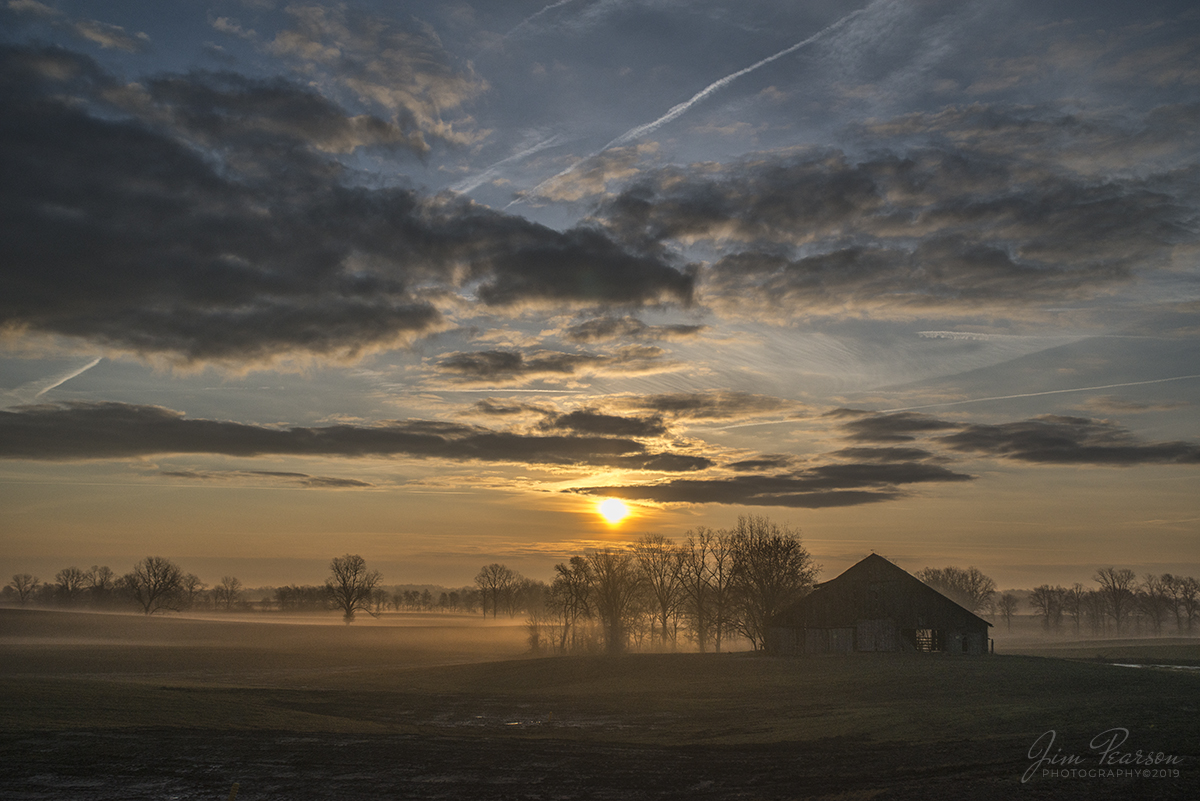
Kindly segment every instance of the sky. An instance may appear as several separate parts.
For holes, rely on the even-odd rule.
[[[491,561],[543,580],[568,556],[657,533],[679,540],[696,527],[726,528],[748,513],[796,527],[828,579],[874,550],[906,568],[976,565],[1005,588],[1089,580],[1100,566],[1200,575],[1200,12],[1189,2],[626,0],[365,2],[0,0],[0,575],[106,563],[121,573],[144,555],[166,555],[211,584],[232,573],[248,584],[322,582],[331,556],[358,552],[391,583],[464,584]],[[596,513],[605,498],[624,499],[632,514],[615,524]]]

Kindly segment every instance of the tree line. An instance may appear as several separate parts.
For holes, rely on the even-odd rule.
[[[436,598],[429,590],[397,590],[394,594],[379,586],[381,579],[377,572],[367,570],[361,556],[349,554],[330,560],[330,577],[321,585],[288,585],[269,589],[269,595],[254,603],[248,597],[249,591],[236,576],[225,576],[212,588],[174,562],[159,556],[146,557],[135,564],[127,574],[117,575],[109,566],[69,567],[59,571],[49,583],[30,573],[16,573],[0,593],[2,600],[24,606],[31,604],[49,607],[107,610],[135,609],[148,615],[166,612],[271,609],[292,612],[340,610],[345,617],[348,610],[380,614],[385,611],[432,611],[472,613],[482,606],[478,592],[472,588],[440,592]]]
[[[703,527],[688,531],[681,543],[657,534],[646,534],[629,547],[598,549],[556,565],[553,582],[529,605],[527,623],[531,648],[541,651],[570,652],[576,651],[675,650],[684,642],[700,651],[720,651],[730,638],[745,638],[755,650],[765,648],[770,620],[813,588],[819,570],[795,530],[758,516],[742,516],[731,530],[715,530]],[[505,569],[501,564],[487,567],[475,580],[487,597],[504,597],[491,578]]]
[[[1128,568],[1105,567],[1097,571],[1093,578],[1097,586],[1089,588],[1077,582],[1070,587],[1046,584],[1034,588],[1028,599],[1032,611],[1047,632],[1062,632],[1066,618],[1070,618],[1070,627],[1077,635],[1085,629],[1096,637],[1111,633],[1117,636],[1125,633],[1163,635],[1172,632],[1191,633],[1200,621],[1200,581],[1193,577],[1169,574],[1147,574],[1139,581],[1135,572]],[[1017,608],[1017,597],[1007,594],[1000,599],[999,610],[1009,626]]]

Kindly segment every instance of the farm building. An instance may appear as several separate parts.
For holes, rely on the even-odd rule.
[[[807,654],[869,652],[939,652],[969,654],[988,653],[990,623],[943,595],[881,556],[872,554],[833,579],[818,585],[814,590],[776,618],[768,636],[768,647],[776,652]]]

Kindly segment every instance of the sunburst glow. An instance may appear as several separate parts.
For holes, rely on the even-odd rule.
[[[626,504],[619,499],[609,498],[598,504],[597,510],[602,517],[611,525],[616,525],[629,515],[629,510]]]

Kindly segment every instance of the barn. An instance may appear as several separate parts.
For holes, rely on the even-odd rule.
[[[988,629],[991,624],[917,579],[882,556],[871,554],[832,580],[819,584],[813,591],[776,617],[768,633],[768,648],[778,653],[805,654],[872,652],[936,652],[960,654],[983,654],[989,651]]]

